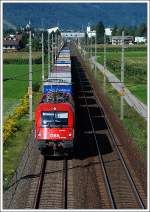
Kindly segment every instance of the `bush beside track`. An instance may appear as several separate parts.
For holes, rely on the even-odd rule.
[[[28,94],[26,94],[23,99],[22,99],[20,104],[15,108],[13,115],[12,115],[8,118],[7,119],[4,124],[3,129],[3,143],[5,143],[10,135],[14,134],[17,130],[18,130],[19,126],[18,122],[21,117],[28,112],[29,103],[28,100]]]

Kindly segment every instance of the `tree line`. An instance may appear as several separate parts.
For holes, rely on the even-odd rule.
[[[122,35],[122,31],[124,31],[125,35],[126,37],[126,35],[143,37],[147,37],[147,25],[144,23],[143,23],[138,26],[120,26],[114,25],[112,28],[112,36],[120,36]],[[99,44],[104,42],[104,39],[105,27],[103,23],[103,22],[99,21],[101,22],[99,22],[94,26],[92,26],[92,30],[96,30],[97,43]]]

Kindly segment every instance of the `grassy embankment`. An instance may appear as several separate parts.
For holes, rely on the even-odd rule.
[[[133,49],[133,51],[131,47],[129,48],[125,48],[125,86],[138,98],[144,103],[147,104],[147,53],[146,48],[142,47],[142,48]],[[121,60],[121,49],[113,48],[112,49],[108,49],[107,54],[107,68],[113,73],[120,79],[121,78],[120,74]],[[99,52],[98,60],[102,65],[104,60],[104,56],[103,52]]]
[[[11,79],[3,82],[3,117],[4,123],[7,118],[12,115],[16,106],[19,105],[20,101],[24,96],[27,92],[28,88],[28,66],[27,62],[28,58],[28,53],[26,52],[22,53],[18,52],[12,54],[8,53],[4,56],[3,77],[4,79],[13,77],[15,79],[11,80]],[[4,145],[3,150],[3,170],[4,176],[5,182],[4,180],[4,185],[8,183],[16,168],[20,157],[23,151],[26,144],[27,138],[33,126],[33,123],[30,123],[28,119],[28,113],[18,120],[19,127],[16,133],[8,138]],[[33,83],[33,87],[40,83],[41,77],[41,64],[33,64]],[[34,114],[34,110],[35,106],[39,100],[41,93],[39,92],[33,92],[33,116]],[[39,62],[40,53],[35,52],[33,55],[33,63],[35,62],[35,58]],[[9,62],[9,55],[11,60],[12,64],[8,64]],[[45,71],[47,74],[47,64],[45,67]],[[7,64],[5,64],[5,59],[7,56]],[[22,55],[24,56],[22,60]],[[16,60],[17,62],[19,64],[16,64]]]
[[[146,51],[142,51],[134,52],[130,51],[125,53],[126,60],[128,65],[132,65],[131,67],[126,74],[125,79],[128,83],[124,83],[130,88],[131,92],[134,88],[135,90],[133,93],[146,103],[147,102],[146,93],[146,84],[140,84],[141,82],[145,83],[146,79]],[[146,159],[147,155],[147,124],[145,120],[132,108],[124,101],[124,119],[122,122],[130,137],[132,137],[138,148],[142,154],[145,159]],[[110,83],[106,83],[106,87],[105,91],[106,97],[110,103],[113,111],[120,117],[120,97],[118,92],[112,87]],[[107,53],[107,60],[110,65],[110,61],[114,61],[114,60],[118,61],[120,57],[120,53],[118,52],[109,52],[111,53]],[[103,89],[103,81],[104,77],[100,71],[98,71],[97,70],[95,79],[99,82],[101,89]],[[115,73],[118,78],[120,78],[120,73],[118,68],[119,64],[116,69],[112,70],[111,66],[107,65],[112,72]],[[103,54],[101,51],[98,61],[102,63],[103,65]],[[137,86],[136,82],[139,82]],[[132,68],[134,67],[134,71],[132,71],[133,69]],[[142,60],[139,59],[142,58]]]

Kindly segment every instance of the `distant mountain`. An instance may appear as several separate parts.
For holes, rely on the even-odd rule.
[[[147,21],[147,3],[4,3],[3,16],[5,21],[4,28],[8,27],[12,24],[16,26],[21,26],[27,24],[30,18],[33,27],[41,27],[42,18],[43,22],[45,28],[51,27],[59,24],[59,26],[65,29],[71,28],[76,29],[80,29],[83,27],[87,26],[88,23],[93,24],[98,23],[96,22],[101,21],[107,26],[112,26],[116,24],[120,26],[122,25],[129,26],[134,26]]]

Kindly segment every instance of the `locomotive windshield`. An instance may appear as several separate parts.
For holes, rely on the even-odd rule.
[[[48,128],[64,128],[68,126],[68,112],[50,111],[52,112],[47,111],[46,112],[42,112],[41,115],[41,127]]]

